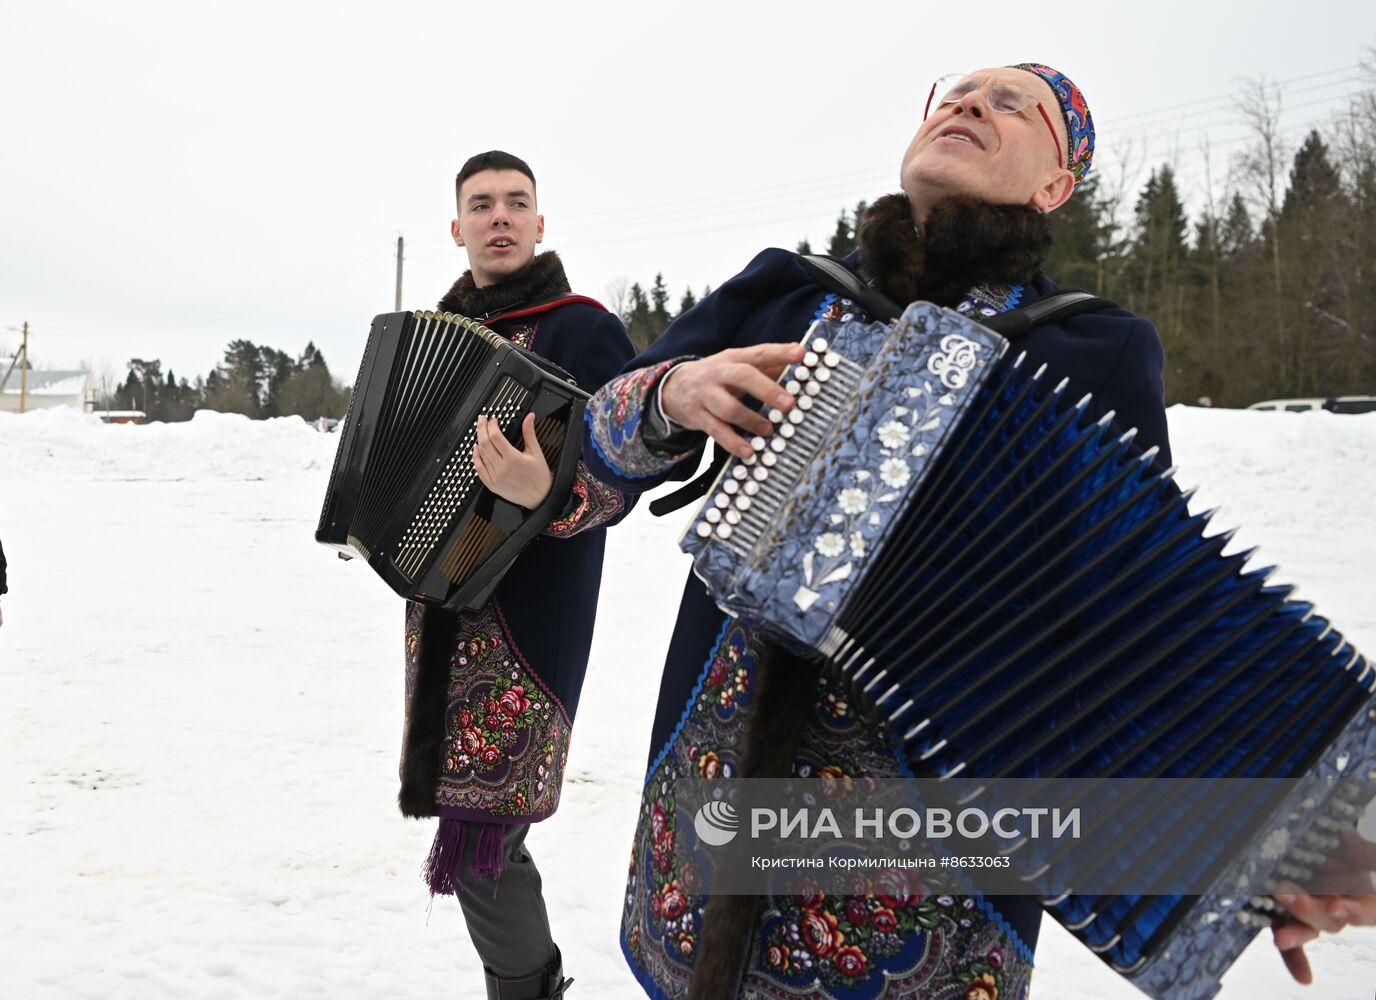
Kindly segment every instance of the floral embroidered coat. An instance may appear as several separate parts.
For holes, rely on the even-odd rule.
[[[634,498],[594,478],[582,462],[563,512],[520,554],[483,608],[456,613],[409,604],[406,616],[406,716],[399,801],[405,815],[500,823],[531,823],[547,818],[557,809],[572,727],[587,666],[600,585],[606,527],[626,515]],[[589,392],[613,377],[634,353],[621,320],[591,300],[570,295],[558,256],[549,252],[538,256],[527,271],[498,286],[475,290],[467,274],[440,303],[440,309],[479,318],[498,333],[562,366]]]
[[[950,1000],[1018,1000],[1026,993],[1041,914],[1033,899],[930,896],[923,886],[887,886],[882,876],[851,895],[768,896],[747,951],[742,997],[943,998]],[[676,780],[736,775],[743,733],[750,719],[763,642],[753,632],[719,610],[696,578],[689,576],[668,651],[624,901],[620,943],[634,973],[650,997],[686,997],[707,899],[696,890],[698,873],[675,856],[675,838],[693,823],[674,806]],[[797,341],[814,319],[866,318],[857,306],[813,284],[792,253],[766,249],[743,271],[701,302],[596,395],[585,416],[589,434],[584,454],[593,473],[628,494],[693,474],[701,452],[668,456],[645,445],[645,418],[659,381],[677,360],[760,343]],[[1044,361],[1070,380],[1070,398],[1092,391],[1097,416],[1113,408],[1124,426],[1137,426],[1139,446],[1161,448],[1159,462],[1169,464],[1160,340],[1152,324],[1121,309],[1036,327],[1018,342],[1033,370]],[[904,773],[896,753],[873,722],[847,704],[847,693],[822,681],[793,768],[796,775],[896,777]],[[959,308],[988,314],[1036,301],[1056,287],[1040,275],[1027,285],[973,290]]]

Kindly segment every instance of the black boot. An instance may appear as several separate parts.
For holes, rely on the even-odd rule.
[[[554,957],[546,967],[534,973],[522,977],[508,978],[499,977],[484,968],[488,1000],[564,1000],[566,988],[573,984],[573,979],[564,979],[561,954],[556,946]]]

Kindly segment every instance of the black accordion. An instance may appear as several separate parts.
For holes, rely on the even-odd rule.
[[[344,421],[316,535],[317,542],[363,557],[397,594],[414,601],[454,609],[480,606],[522,549],[560,513],[575,477],[581,444],[582,413],[588,396],[567,372],[537,354],[516,345],[472,319],[448,313],[400,312],[375,317]],[[533,411],[539,445],[554,477],[547,499],[531,511],[508,502],[482,486],[472,460],[479,414],[497,420],[507,439],[520,446],[522,420]]]
[[[770,411],[776,433],[753,441],[752,458],[727,462],[681,542],[718,605],[789,646],[822,655],[881,725],[916,777],[976,788],[964,801],[988,802],[982,779],[1097,782],[1085,852],[1015,841],[999,846],[1029,893],[1112,967],[1154,998],[1205,998],[1269,915],[1278,879],[1304,880],[1325,858],[1371,799],[1376,772],[1376,671],[1336,629],[1228,546],[1231,533],[1208,533],[1209,513],[1192,513],[1173,481],[1104,418],[1095,419],[1044,371],[1027,372],[999,335],[959,313],[915,302],[895,324],[817,322],[804,340],[809,352],[781,381],[798,402],[790,412]],[[1111,876],[1128,885],[1189,885],[1191,890],[1095,890]],[[1168,779],[1179,794],[1153,794]]]

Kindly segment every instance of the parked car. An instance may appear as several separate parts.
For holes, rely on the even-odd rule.
[[[1325,401],[1324,409],[1334,413],[1353,414],[1376,412],[1376,396],[1365,395],[1367,396],[1346,396],[1332,397]]]
[[[1355,414],[1376,412],[1376,396],[1336,396],[1338,397],[1315,398],[1273,399],[1252,404],[1246,408],[1252,410],[1298,412],[1323,410],[1343,414]]]
[[[1320,410],[1324,408],[1325,398],[1294,398],[1292,399],[1274,399],[1251,404],[1247,409],[1254,410],[1299,412]]]

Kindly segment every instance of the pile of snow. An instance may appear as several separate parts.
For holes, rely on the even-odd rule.
[[[27,476],[50,479],[87,479],[110,480],[262,479],[331,467],[337,436],[319,434],[299,416],[254,421],[242,415],[200,410],[186,423],[104,424],[98,416],[63,407],[23,414],[0,413],[0,459],[7,467],[24,470]]]
[[[400,603],[364,565],[339,561],[311,539],[337,439],[297,420],[261,422],[210,413],[182,425],[105,426],[77,414],[0,415],[0,531],[11,566],[0,653],[0,996],[6,1000],[123,1000],[345,997],[355,1000],[482,996],[481,972],[453,900],[430,901],[418,874],[434,826],[402,819],[394,808],[402,699]],[[610,534],[599,619],[560,811],[527,841],[543,872],[551,919],[578,997],[629,1000],[640,995],[616,947],[616,929],[663,656],[687,565],[674,543],[688,512],[656,521],[642,505]],[[1359,645],[1376,653],[1376,603],[1369,599],[1376,556],[1376,417],[1173,409],[1169,417],[1181,482],[1201,482],[1200,504],[1223,504],[1218,526],[1244,525],[1237,544],[1255,544]],[[1310,991],[1291,984],[1264,936],[1225,979],[1224,999],[1370,996],[1376,931],[1351,931],[1310,948],[1319,983]],[[1065,1000],[1140,996],[1056,925],[1044,924],[1034,995]]]

